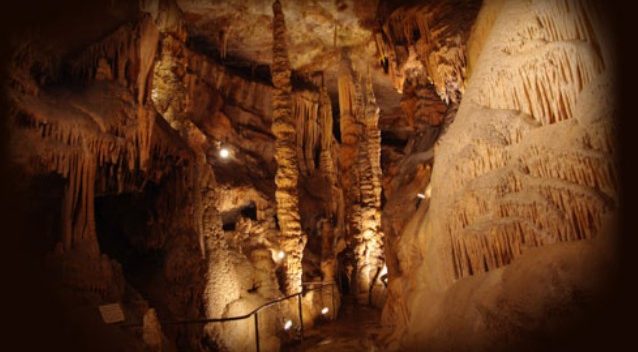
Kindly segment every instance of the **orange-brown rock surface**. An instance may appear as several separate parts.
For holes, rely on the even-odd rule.
[[[285,21],[280,1],[274,1],[273,6],[273,58],[272,73],[274,89],[272,101],[273,111],[272,131],[276,138],[275,151],[275,158],[277,162],[277,173],[275,177],[277,208],[277,214],[281,230],[281,239],[282,247],[285,253],[286,289],[286,294],[293,294],[301,291],[302,275],[301,262],[305,240],[300,223],[297,188],[299,176],[298,160],[295,147],[297,136],[296,125],[293,120],[290,76],[291,72],[288,57]]]
[[[591,0],[302,1],[96,0],[96,10],[62,28],[57,21],[15,36],[8,78],[10,168],[27,205],[28,238],[39,256],[33,263],[49,280],[70,316],[123,350],[254,351],[257,337],[262,351],[293,350],[303,328],[313,342],[314,328],[350,310],[383,308],[377,350],[446,350],[543,349],[559,330],[584,316],[600,293],[615,255],[613,231],[620,204],[616,113],[616,64],[605,6]],[[104,304],[119,303],[126,315],[124,327],[101,322],[95,309]],[[302,291],[301,297],[268,306],[255,317],[221,323],[214,320],[247,314],[265,303]],[[333,348],[328,337],[315,347]]]
[[[575,303],[579,289],[595,298],[612,254],[608,245],[617,206],[617,171],[614,139],[613,58],[595,49],[607,36],[594,3],[575,1],[556,3],[540,0],[529,2],[488,2],[484,6],[469,41],[481,43],[480,54],[474,57],[472,73],[454,121],[440,139],[434,150],[429,207],[420,207],[401,232],[401,239],[395,243],[400,275],[390,279],[389,296],[384,314],[386,321],[399,325],[392,339],[394,348],[403,349],[415,346],[437,350],[473,348],[487,350],[540,342],[541,336],[551,336],[552,331],[537,324],[566,324],[583,312]],[[564,312],[555,314],[556,307],[564,307]]]

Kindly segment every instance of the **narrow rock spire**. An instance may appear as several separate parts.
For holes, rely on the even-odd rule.
[[[290,79],[291,71],[287,50],[285,21],[280,1],[274,1],[273,6],[273,48],[272,77],[274,88],[272,99],[273,120],[271,129],[276,138],[275,147],[275,158],[278,166],[275,181],[277,188],[276,192],[277,214],[281,232],[281,246],[286,255],[284,262],[284,268],[286,276],[285,288],[286,294],[293,294],[302,290],[302,258],[306,240],[302,233],[300,222],[298,193],[297,189],[299,174],[296,145],[296,125],[292,112],[292,88]]]

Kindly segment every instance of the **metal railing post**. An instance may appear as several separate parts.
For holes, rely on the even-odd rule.
[[[259,330],[258,316],[258,312],[255,312],[254,317],[255,336],[256,350],[258,352],[260,352]]]
[[[333,320],[336,320],[336,316],[337,314],[335,301],[334,290],[335,284],[332,284],[331,287],[331,295],[333,315]]]
[[[302,308],[302,303],[301,298],[302,300],[302,293],[299,293],[298,296],[298,305],[299,317],[300,325],[301,337],[301,341],[303,341],[304,333],[303,313]]]

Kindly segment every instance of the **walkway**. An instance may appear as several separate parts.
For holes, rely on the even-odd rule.
[[[307,331],[303,343],[294,347],[291,351],[333,352],[342,351],[380,351],[374,341],[379,335],[381,327],[379,323],[380,317],[380,310],[368,307],[355,305],[351,298],[345,297],[339,316],[336,321],[323,324]]]

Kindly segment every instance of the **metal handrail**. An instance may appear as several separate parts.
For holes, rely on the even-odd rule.
[[[304,329],[303,322],[303,313],[301,299],[304,293],[321,289],[327,286],[331,286],[331,294],[333,317],[336,317],[336,307],[334,293],[335,282],[304,282],[301,286],[314,285],[318,285],[320,286],[308,289],[289,295],[272,300],[265,303],[246,314],[237,316],[221,318],[213,318],[167,321],[159,321],[162,326],[171,325],[203,324],[242,320],[249,318],[250,316],[254,316],[255,322],[256,351],[260,352],[258,315],[259,311],[283,301],[296,297],[298,298],[298,305],[301,339],[303,340]],[[117,324],[118,326],[125,327],[138,327],[143,326],[143,322],[138,322],[134,323],[129,323]]]

